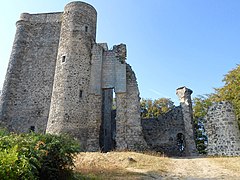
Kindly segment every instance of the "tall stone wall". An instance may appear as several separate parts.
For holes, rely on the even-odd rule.
[[[240,133],[238,125],[236,119],[233,107],[232,107],[231,103],[225,101],[225,102],[216,103],[212,105],[209,109],[205,118],[205,128],[208,138],[208,145],[207,149],[208,155],[214,155],[235,156],[239,156],[240,154]]]
[[[36,14],[29,14],[25,13],[21,15],[20,19],[16,24],[17,28],[14,42],[2,93],[2,97],[0,103],[0,122],[6,125],[11,130],[19,132],[27,132],[31,129],[37,132],[45,132],[47,123],[51,98],[56,58],[60,34],[61,18],[62,13]]]
[[[140,110],[140,100],[138,87],[136,77],[130,65],[126,64],[126,82],[127,82],[126,86],[127,90],[126,93],[116,93],[117,112],[116,119],[116,148],[121,150],[125,149],[142,150],[149,148],[148,147],[145,140],[144,140],[141,123]]]

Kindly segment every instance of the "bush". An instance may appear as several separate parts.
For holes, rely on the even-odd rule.
[[[80,151],[79,144],[74,140],[66,135],[59,135],[39,134],[13,134],[1,133],[2,131],[0,129],[0,179],[5,180],[24,179],[60,179],[68,174],[73,166],[73,159],[76,154]]]
[[[79,152],[79,147],[78,143],[74,140],[65,135],[58,136],[54,135],[51,135],[47,134],[42,137],[42,141],[38,141],[36,148],[43,151],[45,154],[41,160],[40,161],[42,165],[41,167],[40,176],[41,179],[60,179],[68,174],[71,170],[71,169],[74,165],[73,159],[77,152]]]

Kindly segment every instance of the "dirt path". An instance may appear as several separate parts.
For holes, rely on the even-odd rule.
[[[171,159],[171,165],[169,168],[169,172],[168,177],[183,179],[198,179],[196,178],[203,179],[224,179],[228,180],[237,179],[235,180],[240,179],[240,174],[233,171],[233,170],[222,167],[220,164],[216,163],[213,159],[205,158],[196,158],[192,159]]]
[[[83,170],[88,174],[93,174],[97,177],[101,179],[141,179],[145,180],[162,179],[185,179],[190,180],[195,179],[199,180],[200,179],[206,180],[210,179],[217,180],[221,179],[230,180],[240,180],[240,157],[224,158],[171,158],[148,155],[139,153],[129,152],[112,152],[103,154],[101,153],[82,153],[78,158],[79,165],[76,164],[80,172],[83,172]]]
[[[126,169],[133,172],[137,172],[145,174],[145,177],[141,178],[144,179],[148,180],[155,179],[189,179],[187,180],[196,179],[217,179],[236,180],[240,180],[240,174],[233,171],[233,170],[222,167],[221,165],[208,158],[197,158],[193,159],[171,159],[170,162],[169,166],[166,172],[161,174],[159,174],[156,172],[152,172],[145,169],[146,170],[142,169],[128,168]]]

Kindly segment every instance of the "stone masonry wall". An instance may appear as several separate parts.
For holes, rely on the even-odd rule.
[[[107,43],[96,43],[96,31],[97,11],[90,5],[83,2],[76,1],[66,5],[63,13],[22,14],[17,24],[17,29],[9,65],[0,101],[0,123],[7,127],[11,130],[19,132],[27,132],[31,130],[43,133],[50,133],[54,134],[67,133],[73,136],[79,140],[83,151],[100,151],[101,125],[105,123],[104,118],[109,120],[105,127],[111,124],[111,127],[115,130],[107,129],[115,137],[116,131],[116,139],[112,139],[112,144],[107,147],[108,143],[101,146],[109,148],[117,144],[116,149],[134,149],[146,147],[146,144],[143,138],[140,117],[140,101],[136,78],[134,73],[126,62],[126,44],[115,45],[112,50],[108,50]],[[117,101],[116,122],[110,113],[112,107],[111,102],[111,98],[105,99],[109,96],[103,96],[103,91],[109,91],[110,98],[114,89]],[[110,136],[105,140],[111,142]],[[115,124],[120,127],[115,128]]]
[[[126,64],[126,73],[127,85],[126,83],[127,92],[125,93],[116,93],[117,112],[116,121],[116,148],[122,150],[124,149],[141,150],[148,148],[143,136],[141,123],[140,112],[140,101],[139,92],[137,84],[136,77],[130,65]]]
[[[49,133],[69,133],[80,141],[83,150],[91,151],[95,151],[99,149],[98,141],[97,143],[95,138],[90,140],[90,135],[95,128],[93,129],[93,124],[95,125],[95,119],[89,119],[89,114],[94,112],[90,106],[99,102],[98,97],[94,99],[90,98],[90,94],[91,64],[91,55],[93,43],[95,43],[96,35],[96,28],[97,12],[91,5],[81,2],[72,2],[65,6],[63,15],[57,59],[51,103],[47,131]],[[91,142],[95,139],[95,145]],[[91,146],[88,145],[90,142]]]
[[[176,90],[176,93],[179,99],[182,110],[183,117],[184,123],[185,132],[184,134],[186,147],[185,148],[185,152],[187,156],[194,156],[198,154],[196,147],[194,135],[193,117],[193,113],[192,104],[191,95],[193,91],[185,87],[181,87]]]
[[[169,156],[177,156],[184,155],[184,152],[182,155],[178,148],[177,141],[178,143],[177,135],[181,133],[181,134],[185,134],[185,130],[184,125],[182,110],[180,106],[170,110],[170,111],[163,115],[162,115],[157,118],[147,119],[142,119],[142,124],[144,136],[149,147],[153,150],[159,152],[161,152]]]
[[[205,124],[205,128],[208,138],[208,145],[207,149],[208,155],[214,155],[235,156],[239,156],[240,154],[240,133],[233,108],[230,102],[221,102],[219,103],[213,104],[209,109],[205,118],[206,122]]]
[[[29,14],[25,13],[21,15],[20,19],[16,24],[17,28],[6,77],[3,88],[2,97],[0,104],[0,121],[6,125],[11,130],[19,132],[27,132],[31,129],[37,132],[45,132],[47,123],[51,98],[54,73],[59,40],[61,23],[61,17],[62,13],[36,14]]]
[[[165,114],[160,116],[156,119],[142,119],[142,123],[144,136],[147,143],[152,150],[159,151],[171,156],[190,156],[197,155],[197,152],[194,138],[193,127],[192,106],[191,97],[192,91],[186,87],[182,87],[177,89],[176,94],[178,95],[180,102],[180,106],[173,109]]]

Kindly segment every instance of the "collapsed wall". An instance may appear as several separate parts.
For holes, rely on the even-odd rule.
[[[178,156],[185,155],[185,151],[183,149],[179,149],[183,146],[185,147],[185,142],[182,142],[182,144],[178,144],[179,139],[178,136],[182,134],[183,136],[184,134],[184,124],[182,110],[180,106],[178,106],[171,110],[165,114],[161,115],[157,118],[146,119],[142,119],[143,132],[147,143],[151,150],[164,153],[165,154],[169,156]]]
[[[193,118],[192,105],[191,98],[192,90],[185,87],[177,88],[176,94],[178,95],[180,102],[180,106],[176,107],[165,114],[160,116],[155,119],[142,119],[143,132],[147,143],[152,150],[162,152],[167,155],[174,156],[193,156],[198,154],[197,151],[194,138],[193,125]]]
[[[237,121],[235,115],[233,107],[230,102],[223,101],[225,102],[221,102],[213,104],[208,110],[207,114],[205,117],[205,129],[207,134],[208,140],[207,152],[209,156],[210,155],[236,156],[240,155],[240,133]]]
[[[143,150],[147,148],[147,145],[143,137],[142,126],[141,127],[140,106],[140,100],[138,87],[136,77],[130,65],[126,64],[126,80],[127,84],[126,89],[126,93],[117,93],[116,96],[117,109],[116,124],[116,135],[117,149],[122,149],[120,150],[128,149],[139,150]]]

